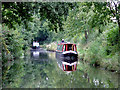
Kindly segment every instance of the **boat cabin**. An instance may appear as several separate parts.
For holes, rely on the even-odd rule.
[[[77,52],[76,44],[68,43],[60,43],[62,44],[58,44],[57,49],[58,52],[70,51],[74,51]]]
[[[33,41],[33,43],[32,48],[35,49],[39,48],[39,42],[35,41],[37,42]]]

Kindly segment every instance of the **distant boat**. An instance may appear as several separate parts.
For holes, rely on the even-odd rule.
[[[73,60],[71,59],[75,60],[78,56],[76,44],[68,43],[61,43],[57,45],[57,51],[56,49],[57,57],[62,58],[62,61],[64,57],[64,60]]]
[[[40,46],[38,42],[33,41],[32,49],[36,49],[40,48]]]

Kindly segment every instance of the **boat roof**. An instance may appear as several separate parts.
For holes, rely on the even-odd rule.
[[[58,45],[70,44],[76,45],[77,44],[71,43],[59,43]]]

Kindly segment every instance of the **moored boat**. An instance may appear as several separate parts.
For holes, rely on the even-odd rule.
[[[68,43],[62,43],[58,44],[56,52],[57,52],[57,57],[64,58],[64,60],[66,60],[77,59],[78,56],[76,44]]]
[[[39,43],[34,41],[33,42],[32,49],[36,49],[40,48]]]

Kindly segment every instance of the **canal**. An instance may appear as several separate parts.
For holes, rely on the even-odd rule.
[[[115,73],[107,71],[103,69],[97,68],[95,68],[89,65],[82,62],[81,60],[75,61],[77,63],[75,71],[64,71],[61,65],[62,65],[63,62],[62,62],[56,58],[56,52],[52,52],[44,50],[45,49],[41,49],[36,51],[34,50],[30,51],[27,56],[20,60],[16,60],[12,67],[10,69],[10,71],[9,71],[5,81],[3,81],[3,88],[42,88],[118,88],[118,75]],[[74,63],[73,61],[72,63]]]

